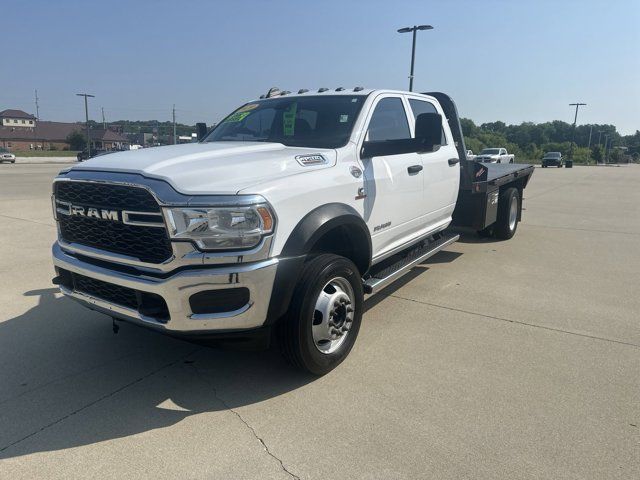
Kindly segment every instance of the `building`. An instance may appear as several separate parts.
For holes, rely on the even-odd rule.
[[[0,112],[0,123],[2,126],[15,127],[33,127],[36,121],[36,117],[23,111],[19,110],[8,109]]]
[[[85,124],[45,121],[37,120],[34,116],[22,111],[9,109],[0,112],[0,146],[12,151],[47,150],[69,150],[70,146],[66,139],[74,132],[78,132],[85,136]],[[128,148],[130,141],[122,135],[109,129],[90,129],[90,136],[92,148],[110,150]]]
[[[91,141],[92,148],[100,150],[118,150],[127,149],[131,143],[129,139],[119,133],[107,128],[108,129],[90,129],[89,134]]]

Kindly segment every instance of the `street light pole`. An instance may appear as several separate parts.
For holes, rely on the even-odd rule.
[[[88,113],[88,97],[95,98],[95,96],[90,94],[82,93],[78,93],[77,96],[81,96],[84,97],[86,125],[86,132],[87,150],[87,154],[89,157],[91,156],[90,147],[89,124]]]
[[[580,106],[585,106],[588,104],[584,103],[573,103],[568,105],[576,107],[574,121],[573,123],[572,136],[570,148],[570,152],[569,154],[570,160],[573,160],[573,148],[575,138],[575,134],[577,121],[578,110]]]
[[[413,91],[414,70],[415,62],[416,36],[418,30],[430,30],[434,28],[430,25],[420,25],[418,26],[408,27],[402,28],[397,30],[398,33],[407,33],[412,32],[412,51],[410,73],[409,80],[409,91]]]

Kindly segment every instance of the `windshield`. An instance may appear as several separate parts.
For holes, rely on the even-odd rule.
[[[552,158],[557,158],[561,156],[560,152],[549,152],[545,154],[545,157]]]
[[[499,154],[499,149],[484,149],[481,151],[481,155],[482,154],[494,155]]]
[[[206,142],[229,141],[266,142],[281,143],[288,146],[297,146],[315,148],[337,148],[345,145],[348,141],[356,118],[367,96],[333,95],[335,96],[313,96],[267,99],[246,104],[225,118],[203,141]]]

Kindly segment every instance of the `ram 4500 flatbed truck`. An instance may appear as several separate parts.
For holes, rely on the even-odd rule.
[[[54,181],[52,199],[59,237],[52,250],[57,283],[64,294],[115,319],[128,321],[169,334],[202,341],[268,341],[275,336],[289,362],[320,376],[345,359],[355,342],[361,324],[364,295],[374,294],[417,264],[459,239],[446,228],[453,223],[474,228],[483,235],[507,239],[514,235],[522,210],[522,193],[532,173],[533,166],[483,164],[467,160],[456,107],[447,95],[356,88],[289,93],[271,90],[267,97],[247,103],[222,120],[200,143],[153,148],[98,157],[61,172]]]

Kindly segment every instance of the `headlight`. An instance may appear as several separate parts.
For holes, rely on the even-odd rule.
[[[274,217],[270,209],[265,204],[238,207],[188,208],[169,208],[165,210],[170,235],[172,239],[179,239],[192,240],[201,250],[239,249],[255,247],[264,235],[273,232],[274,224]]]

